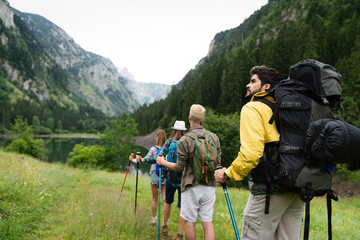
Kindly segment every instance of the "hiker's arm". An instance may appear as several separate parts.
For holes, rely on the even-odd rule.
[[[156,147],[151,147],[149,151],[145,157],[145,158],[140,157],[140,161],[146,164],[151,164],[156,163],[156,155],[157,151]]]
[[[254,107],[254,104],[248,104],[243,107],[241,112],[240,127],[240,141],[241,143],[240,150],[236,159],[232,163],[230,167],[225,171],[226,175],[232,180],[239,181],[243,179],[248,175],[251,170],[257,166],[262,155],[263,155],[265,138],[265,131],[263,123],[262,118],[257,108]],[[272,110],[269,108],[270,112]]]
[[[136,155],[136,158],[134,158],[134,154],[132,152],[131,155],[129,157],[129,161],[135,163],[137,162],[137,159],[136,160],[137,157]]]
[[[167,167],[169,169],[176,171],[175,168],[175,163],[169,162],[164,159],[164,156],[160,156],[160,154],[157,158],[157,163],[158,165]]]
[[[162,149],[159,154],[159,155],[166,156],[169,150],[170,145],[172,141],[172,139],[170,138],[166,140],[164,145]]]
[[[166,155],[168,152],[169,147],[171,143],[171,139],[167,139],[162,149],[159,154],[159,155],[166,156]],[[152,163],[157,163],[157,153],[156,155],[157,151],[155,147],[155,151],[156,151],[154,155],[151,155],[154,157],[149,157],[144,159],[144,163],[149,163],[154,164]]]

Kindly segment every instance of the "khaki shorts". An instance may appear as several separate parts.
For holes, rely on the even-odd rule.
[[[302,219],[304,211],[304,202],[301,200],[299,195],[294,193],[283,193],[285,194],[271,195],[269,209],[269,214],[264,213],[266,195],[254,195],[250,194],[248,201],[243,213],[244,217],[242,229],[242,234],[241,239],[244,240],[273,239],[279,240],[300,239]]]
[[[213,209],[216,198],[215,191],[215,187],[211,186],[197,185],[193,187],[187,187],[181,195],[181,211],[180,216],[189,222],[195,222],[198,218],[202,222],[212,222],[213,213]]]

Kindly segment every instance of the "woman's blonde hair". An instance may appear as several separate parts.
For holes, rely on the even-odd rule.
[[[156,137],[156,145],[160,147],[163,147],[167,138],[166,139],[166,134],[164,130],[160,129],[157,134]]]

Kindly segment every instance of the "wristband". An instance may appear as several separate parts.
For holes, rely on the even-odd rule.
[[[229,176],[224,172],[223,178],[227,181],[228,180],[230,180]]]

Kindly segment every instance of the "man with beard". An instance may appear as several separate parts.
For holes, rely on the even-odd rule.
[[[251,172],[253,177],[249,180],[249,187],[251,192],[243,214],[244,217],[243,222],[241,239],[300,239],[301,225],[304,208],[304,204],[298,194],[293,193],[274,183],[268,184],[264,182],[254,181],[257,172],[262,171],[260,162],[265,161],[263,153],[279,141],[280,137],[274,121],[271,125],[269,121],[274,113],[269,105],[258,99],[274,102],[274,98],[268,94],[282,78],[280,74],[274,69],[264,66],[255,66],[250,70],[251,78],[250,82],[247,86],[247,92],[245,97],[251,100],[241,109],[240,130],[240,138],[241,146],[237,157],[232,163],[229,168],[225,168],[215,171],[214,175],[217,182],[224,183],[229,180],[241,181]],[[269,209],[265,209],[266,202],[270,200]]]

